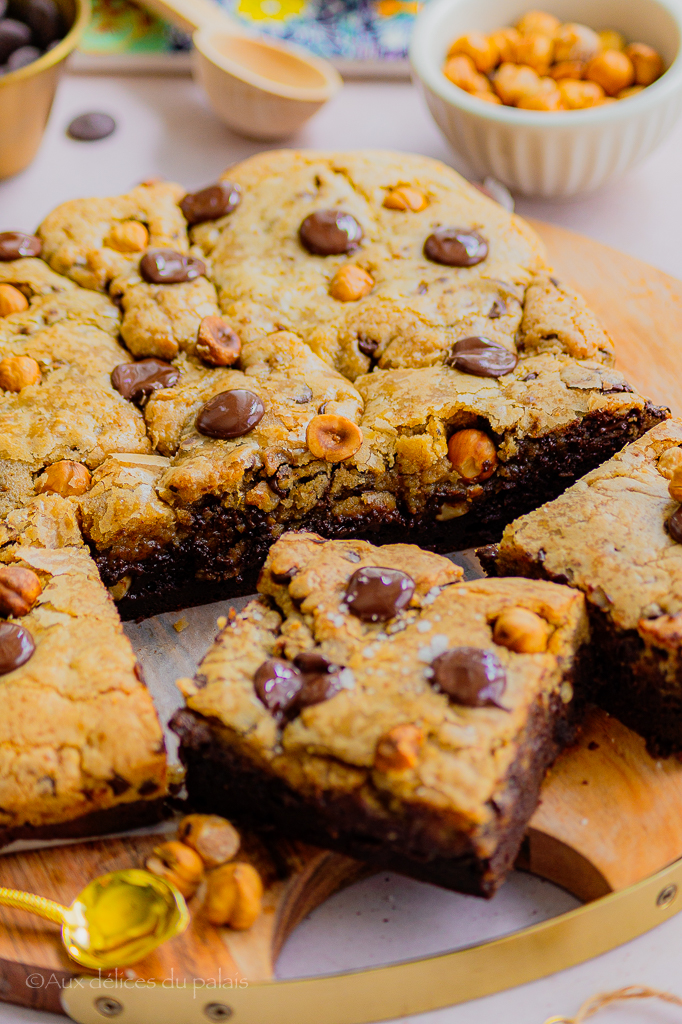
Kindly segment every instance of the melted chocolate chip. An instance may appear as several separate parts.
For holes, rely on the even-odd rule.
[[[506,675],[503,665],[492,651],[471,647],[458,647],[445,652],[432,661],[433,682],[456,703],[469,707],[500,706],[499,701],[506,687]]]
[[[72,120],[67,129],[67,134],[72,138],[79,141],[97,141],[110,135],[116,130],[116,121],[109,115],[102,112],[89,112],[81,115]]]
[[[462,339],[453,345],[444,363],[466,373],[479,376],[495,378],[500,377],[512,371],[515,367],[518,361],[515,354],[503,346],[483,337],[472,336]]]
[[[42,248],[41,240],[35,236],[16,231],[0,232],[0,261],[10,261],[25,257],[35,257],[40,255]]]
[[[240,203],[242,196],[242,191],[239,185],[226,181],[222,181],[205,188],[195,193],[191,193],[184,196],[179,205],[188,223],[192,225],[218,219],[232,212]]]
[[[676,509],[676,510],[670,517],[667,522],[668,532],[673,540],[678,543],[682,543],[682,505]]]
[[[334,665],[323,655],[316,651],[309,651],[298,654],[294,659],[294,663],[299,670],[303,673],[307,673],[322,674],[334,671],[338,666]]]
[[[375,339],[361,334],[358,338],[358,348],[360,352],[369,357],[373,357],[378,347],[379,342]]]
[[[0,675],[4,675],[18,668],[29,660],[35,651],[35,643],[30,633],[25,627],[4,621],[0,623]]]
[[[124,363],[115,367],[111,374],[111,381],[113,386],[123,397],[140,405],[144,404],[149,396],[154,391],[174,386],[179,379],[180,375],[179,371],[169,363],[156,358],[148,358],[138,362]]]
[[[507,310],[506,304],[503,299],[499,298],[495,299],[487,316],[490,319],[496,319],[506,314]]]
[[[115,774],[109,781],[109,785],[116,796],[120,796],[132,787],[129,781],[117,774]]]
[[[480,263],[488,256],[488,243],[476,230],[463,228],[439,228],[426,239],[423,250],[425,257],[434,262],[445,265],[459,267],[470,267]]]
[[[363,236],[362,228],[352,215],[339,210],[319,210],[306,217],[300,225],[299,236],[302,245],[311,254],[324,256],[351,253],[358,248]]]
[[[623,393],[633,393],[633,388],[625,382],[621,383],[615,383],[607,388],[602,387],[602,394]]]
[[[292,664],[282,659],[267,659],[257,670],[254,679],[254,687],[257,695],[263,704],[272,712],[277,715],[284,715],[292,708],[303,686],[303,677],[300,671]]]
[[[204,262],[198,258],[167,249],[161,249],[148,252],[140,259],[140,272],[143,279],[148,283],[161,284],[170,284],[181,283],[194,280],[205,273],[206,268]]]
[[[295,702],[295,707],[299,709],[321,703],[329,699],[345,687],[341,684],[339,673],[323,673],[321,674],[305,674],[302,688]]]
[[[206,436],[221,439],[227,439],[241,436],[249,431],[260,422],[264,414],[264,406],[260,397],[245,389],[236,389],[219,393],[205,404],[197,417],[196,426],[198,432]]]
[[[159,789],[159,783],[152,779],[144,781],[138,788],[138,794],[144,797],[148,796],[155,792]]]
[[[370,566],[358,569],[350,578],[346,590],[346,601],[352,614],[366,622],[387,621],[408,605],[415,589],[415,582],[408,574],[396,569]]]

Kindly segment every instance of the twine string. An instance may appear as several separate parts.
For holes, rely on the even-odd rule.
[[[633,985],[614,991],[598,994],[583,1003],[575,1017],[571,1018],[561,1016],[548,1018],[544,1024],[581,1024],[601,1010],[619,1001],[653,998],[682,1008],[682,998],[671,993],[642,986]]]

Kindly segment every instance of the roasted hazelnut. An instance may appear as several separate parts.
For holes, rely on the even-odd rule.
[[[578,61],[565,61],[556,64],[550,69],[549,74],[554,80],[559,80],[565,78],[579,80],[583,78],[587,66],[586,62]]]
[[[455,40],[450,47],[447,56],[451,57],[460,54],[465,54],[471,58],[477,71],[485,73],[493,69],[499,63],[499,53],[491,38],[477,32],[473,32],[462,36]]]
[[[605,95],[601,86],[597,82],[577,81],[570,79],[561,79],[557,84],[564,106],[569,109],[582,109],[600,105],[604,101]]]
[[[214,815],[191,814],[181,820],[178,830],[178,839],[198,853],[207,868],[215,868],[233,859],[240,847],[240,835],[231,823],[224,818]]]
[[[493,80],[494,89],[504,104],[515,105],[523,98],[527,98],[542,88],[540,77],[535,70],[531,67],[505,63],[498,68]]]
[[[516,49],[521,37],[520,33],[514,28],[503,28],[491,34],[489,38],[499,52],[500,62],[515,62],[516,58]]]
[[[149,234],[147,228],[138,221],[129,220],[113,224],[105,241],[105,245],[122,253],[136,253],[145,250],[149,242]]]
[[[664,478],[671,479],[678,470],[682,471],[682,447],[673,446],[667,449],[659,458],[657,464],[658,471]]]
[[[486,91],[486,87],[489,83],[485,76],[478,73],[470,57],[462,53],[448,59],[443,69],[443,74],[455,85],[468,92]]]
[[[621,100],[626,99],[638,94],[643,91],[644,91],[645,87],[641,85],[635,85],[627,88],[618,93],[616,97],[617,100]]]
[[[663,61],[660,55],[651,47],[642,43],[633,43],[625,48],[625,54],[633,64],[635,77],[635,84],[645,86],[652,84],[663,72]]]
[[[615,50],[624,51],[626,44],[624,36],[619,32],[615,30],[602,30],[597,33],[602,50]]]
[[[561,95],[553,79],[547,78],[541,80],[542,87],[538,91],[533,93],[529,96],[523,97],[518,101],[517,106],[522,109],[550,111],[563,109],[563,105]]]
[[[163,878],[175,885],[184,896],[189,899],[193,896],[203,877],[204,871],[203,861],[198,853],[183,843],[176,840],[172,840],[163,843],[153,849],[153,854],[146,860],[146,867],[151,873]]]
[[[65,497],[82,495],[89,490],[91,482],[91,475],[87,468],[81,464],[70,460],[63,460],[46,467],[43,473],[37,479],[35,487],[37,493],[53,492]]]
[[[376,769],[382,772],[408,769],[414,767],[418,761],[420,751],[424,743],[424,734],[420,728],[412,724],[404,724],[395,727],[379,739],[376,749],[374,763]]]
[[[550,37],[554,36],[561,26],[560,20],[553,15],[543,11],[535,10],[526,12],[516,25],[517,31],[523,35],[539,33]]]
[[[361,446],[363,439],[362,430],[354,423],[345,417],[328,414],[314,416],[307,427],[306,440],[309,450],[315,457],[334,463],[340,462],[352,456]]]
[[[329,292],[332,298],[344,302],[357,301],[369,293],[374,285],[374,281],[370,274],[358,265],[346,264],[338,269],[330,284]]]
[[[41,378],[40,366],[36,360],[27,356],[13,355],[4,357],[0,362],[0,388],[8,391],[19,392],[25,387],[38,383]]]
[[[586,26],[578,23],[565,23],[557,31],[554,38],[554,58],[556,62],[577,60],[589,61],[600,51],[601,45],[598,35],[593,30]]]
[[[546,651],[550,628],[547,622],[537,614],[523,607],[511,607],[502,612],[495,622],[493,633],[493,639],[495,643],[518,653],[538,653]]]
[[[494,443],[483,431],[472,428],[467,428],[454,433],[448,441],[448,458],[454,470],[467,482],[481,482],[492,476],[498,463],[497,455]]]
[[[241,341],[238,335],[223,318],[213,315],[202,318],[198,331],[196,351],[200,358],[206,363],[212,366],[231,366],[237,361],[241,353]]]
[[[203,905],[205,916],[212,925],[225,926],[238,930],[246,930],[254,924],[262,910],[263,885],[259,873],[251,864],[243,862],[233,862],[217,868],[208,874],[205,900]]]
[[[592,59],[588,64],[585,74],[585,79],[598,83],[607,95],[613,96],[634,83],[634,66],[627,55],[617,50],[605,50]]]
[[[682,503],[682,468],[681,468],[674,471],[669,483],[669,493],[671,498],[678,503]]]
[[[4,617],[12,616],[19,617],[26,615],[31,609],[42,591],[42,586],[39,578],[36,573],[29,569],[19,566],[0,566],[0,615]]]
[[[383,203],[384,207],[395,210],[418,212],[426,208],[428,201],[425,195],[420,191],[410,186],[398,186],[390,191],[386,196]]]
[[[553,41],[551,37],[538,33],[522,35],[517,46],[516,55],[516,62],[521,65],[526,65],[534,68],[542,75],[546,75],[553,58]]]
[[[0,283],[0,317],[6,317],[16,313],[22,312],[28,308],[29,304],[27,299],[23,293],[11,284],[4,283]]]

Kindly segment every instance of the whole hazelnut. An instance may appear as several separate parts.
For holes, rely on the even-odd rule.
[[[146,867],[151,873],[163,878],[175,885],[186,899],[192,898],[203,877],[204,871],[204,865],[198,853],[181,842],[173,840],[161,844],[154,849],[152,855],[146,860]]]
[[[562,25],[557,17],[544,11],[534,10],[526,12],[516,25],[517,31],[523,35],[540,33],[549,37],[553,37]]]
[[[633,43],[625,48],[625,54],[633,64],[635,77],[635,85],[648,86],[661,76],[664,69],[662,57],[652,47],[642,43]]]
[[[122,253],[133,253],[142,252],[149,245],[149,233],[146,227],[138,221],[129,220],[113,224],[105,241],[105,245]]]
[[[500,66],[494,76],[493,85],[497,94],[505,105],[516,105],[520,99],[528,97],[542,88],[540,77],[535,70],[531,67],[505,63]]]
[[[332,298],[344,302],[357,301],[369,293],[374,285],[374,281],[370,274],[361,267],[351,264],[345,264],[338,269],[330,284],[329,293]]]
[[[0,317],[4,318],[13,314],[25,311],[28,307],[29,303],[25,295],[18,289],[12,285],[7,283],[0,283]]]
[[[547,622],[537,614],[523,607],[513,607],[507,609],[500,614],[495,623],[493,631],[493,639],[495,643],[518,653],[540,653],[546,651],[550,628]]]
[[[626,46],[626,41],[624,36],[619,32],[615,30],[602,30],[597,33],[602,50],[615,50],[624,51]]]
[[[492,476],[495,471],[498,461],[495,445],[488,435],[479,429],[467,428],[454,433],[450,438],[448,444],[448,458],[454,470],[467,482],[481,482]]]
[[[403,724],[393,728],[379,739],[376,749],[374,763],[376,769],[382,772],[408,769],[413,767],[417,764],[422,746],[425,738],[422,729],[412,724]]]
[[[568,109],[582,109],[600,105],[606,97],[602,88],[597,82],[579,81],[568,79],[560,79],[557,84],[564,106]]]
[[[464,54],[459,54],[449,58],[443,68],[443,74],[455,85],[468,92],[474,92],[479,91],[482,80],[487,81],[484,76],[478,73],[470,57]]]
[[[682,470],[682,447],[672,446],[662,453],[657,462],[657,468],[659,473],[664,477],[670,480],[677,470]]]
[[[627,55],[617,50],[605,50],[592,59],[588,64],[585,74],[585,79],[598,83],[607,95],[613,96],[632,85],[634,81],[635,74],[633,64]]]
[[[307,426],[306,439],[309,450],[315,457],[333,463],[338,463],[352,456],[361,446],[363,439],[362,431],[355,423],[343,416],[324,414],[313,417]]]
[[[491,43],[497,48],[501,63],[514,63],[516,60],[516,50],[521,37],[520,33],[514,28],[503,28],[493,33],[489,36]]]
[[[555,80],[559,80],[565,78],[579,80],[583,78],[587,65],[584,61],[565,61],[553,66],[549,72],[550,76]]]
[[[621,100],[629,98],[638,94],[644,90],[646,86],[639,85],[635,85],[627,88],[618,93],[616,97],[617,100]]]
[[[259,873],[251,864],[244,862],[233,862],[217,868],[210,872],[207,877],[206,895],[203,906],[204,913],[209,922],[217,926],[226,926],[238,930],[245,930],[251,928],[262,911],[263,886]]]
[[[418,212],[426,208],[429,202],[423,192],[411,186],[397,186],[389,192],[388,192],[383,202],[384,207],[395,210]]]
[[[682,503],[682,467],[674,471],[669,483],[668,489],[671,498],[678,503]]]
[[[577,23],[565,23],[557,31],[554,38],[554,58],[556,62],[577,60],[589,61],[600,51],[601,45],[598,35],[587,26]]]
[[[19,566],[13,565],[9,566],[0,566],[0,614],[4,617],[10,616],[19,617],[26,615],[31,610],[42,590],[42,586],[39,578],[36,573],[29,569]]]
[[[553,79],[549,78],[542,78],[542,88],[529,96],[523,97],[518,101],[517,106],[522,109],[550,111],[563,109],[563,105],[561,95]]]
[[[12,355],[0,359],[0,389],[18,393],[25,387],[33,385],[39,382],[41,378],[40,366],[36,360],[28,356]]]
[[[63,460],[46,467],[43,473],[38,477],[35,488],[37,493],[53,492],[65,497],[82,495],[89,490],[91,482],[91,475],[87,468],[81,464],[70,460]]]
[[[478,32],[471,32],[456,39],[451,45],[448,51],[448,57],[464,54],[471,58],[478,72],[485,73],[492,70],[499,63],[499,52],[490,38]]]
[[[542,75],[546,75],[553,58],[553,39],[549,36],[537,33],[523,35],[519,41],[516,52],[516,60],[518,64],[532,67]]]
[[[178,828],[178,839],[196,851],[199,855],[207,868],[215,868],[231,860],[240,848],[240,835],[229,821],[217,815],[191,814],[182,819]]]
[[[196,351],[200,358],[210,366],[232,366],[238,359],[241,353],[241,340],[237,334],[223,318],[214,315],[210,315],[203,318],[198,329]]]

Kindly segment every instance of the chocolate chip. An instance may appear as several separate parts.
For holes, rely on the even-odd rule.
[[[396,569],[370,566],[357,569],[350,578],[346,590],[346,602],[352,614],[364,621],[370,622],[387,621],[408,605],[415,589],[414,580],[406,573]]]
[[[30,633],[25,627],[8,622],[0,622],[0,675],[6,674],[26,663],[31,657],[35,650],[35,643]]]
[[[192,225],[215,220],[232,212],[239,205],[242,195],[240,186],[228,181],[223,181],[194,193],[186,194],[179,204],[182,211],[188,223]]]
[[[328,700],[344,688],[338,673],[328,673],[314,674],[304,674],[303,685],[295,701],[295,707],[298,709],[314,705]]]
[[[673,540],[678,543],[682,543],[682,505],[676,509],[676,510],[670,517],[667,522],[668,532]]]
[[[67,134],[72,138],[79,141],[96,141],[107,137],[115,131],[117,122],[109,115],[102,112],[89,112],[81,115],[72,120],[67,129]]]
[[[506,674],[503,665],[492,651],[467,646],[450,649],[439,656],[432,662],[433,682],[456,703],[470,707],[496,706],[500,708],[499,699],[506,688]]]
[[[145,403],[150,394],[154,391],[174,386],[179,379],[180,375],[179,371],[169,363],[156,358],[148,358],[138,362],[124,363],[115,367],[111,374],[111,381],[114,388],[126,399],[141,405]]]
[[[198,258],[180,253],[169,249],[158,249],[146,253],[140,260],[140,272],[143,279],[148,283],[161,284],[170,284],[181,283],[194,280],[205,273],[206,269],[204,262]]]
[[[300,226],[299,235],[301,243],[311,254],[324,256],[351,253],[358,248],[363,237],[362,228],[352,215],[338,210],[319,210],[306,217]]]
[[[33,46],[23,46],[14,51],[8,60],[6,65],[8,72],[14,71],[26,66],[36,60],[41,56],[41,50]]]
[[[297,404],[308,404],[312,399],[313,393],[308,385],[303,384],[300,391],[293,400]]]
[[[611,387],[602,387],[602,394],[623,393],[633,393],[633,388],[625,382],[611,384]]]
[[[5,63],[12,53],[18,49],[31,43],[31,31],[29,27],[22,22],[12,18],[5,18],[0,21],[0,63]]]
[[[278,715],[283,715],[292,708],[303,686],[303,677],[300,671],[288,661],[277,659],[267,659],[257,670],[254,679],[254,687],[258,697],[268,710]]]
[[[147,779],[138,787],[138,794],[143,797],[150,795],[159,790],[159,783],[152,779]]]
[[[35,257],[40,255],[42,248],[41,240],[35,236],[30,235],[17,231],[7,231],[0,233],[0,261],[9,261],[25,257]]]
[[[490,319],[496,319],[506,314],[507,310],[507,306],[503,299],[499,298],[495,299],[487,316]]]
[[[361,334],[358,338],[358,348],[361,353],[369,357],[373,357],[378,347],[379,342],[375,339]]]
[[[560,287],[560,283],[558,279],[550,275],[549,279],[552,284],[556,287],[558,288]]]
[[[113,777],[108,782],[115,796],[120,796],[131,788],[131,783],[124,778],[115,773]]]
[[[18,15],[32,30],[34,41],[39,47],[44,48],[64,35],[64,27],[61,14],[58,5],[52,0],[14,0],[12,7],[16,9]]]
[[[203,318],[198,329],[197,340],[197,353],[203,361],[212,366],[231,366],[237,361],[241,352],[241,339],[225,320],[218,316],[211,315]]]
[[[538,378],[538,373],[536,372],[531,372],[522,378],[522,382],[527,382]]]
[[[466,373],[479,376],[495,378],[500,377],[512,371],[517,363],[517,355],[503,346],[483,337],[473,336],[462,339],[453,345],[445,360],[445,364]]]
[[[213,438],[226,439],[242,436],[258,424],[264,415],[264,406],[260,397],[245,389],[236,389],[219,393],[205,404],[197,417],[196,426],[199,433]]]
[[[322,674],[334,671],[338,666],[334,665],[323,655],[316,651],[307,651],[296,655],[293,662],[302,673]]]
[[[445,265],[459,267],[469,267],[479,264],[488,256],[488,243],[476,230],[463,228],[439,228],[426,239],[423,250],[425,257],[434,262]]]

